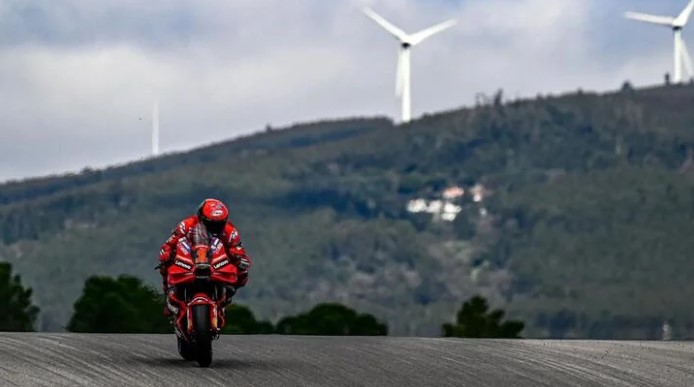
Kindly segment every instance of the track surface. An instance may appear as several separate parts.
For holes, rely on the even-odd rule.
[[[160,386],[217,386],[222,385],[247,386],[588,386],[694,386],[694,343],[684,342],[514,341],[402,338],[309,337],[285,336],[225,336],[214,343],[214,360],[210,369],[199,369],[196,363],[182,361],[176,352],[174,335],[103,335],[51,334],[0,334],[0,385],[34,386],[117,385]]]

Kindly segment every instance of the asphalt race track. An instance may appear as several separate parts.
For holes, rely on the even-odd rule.
[[[174,335],[135,335],[4,333],[0,335],[0,386],[94,386],[117,385],[154,386],[506,386],[694,386],[694,342],[626,342],[473,340],[385,337],[378,338],[271,336],[224,336],[214,343],[214,361],[209,369],[200,369],[195,362],[186,362],[178,357]]]

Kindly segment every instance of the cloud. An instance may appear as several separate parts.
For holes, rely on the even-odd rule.
[[[669,32],[622,20],[621,11],[634,7],[647,12],[677,13],[680,1],[662,2],[657,8],[646,2],[583,0],[360,0],[346,1],[298,0],[290,2],[277,0],[119,1],[66,0],[58,2],[7,0],[0,3],[0,130],[0,180],[118,163],[148,155],[150,115],[153,100],[160,100],[163,151],[184,149],[258,130],[270,123],[276,126],[325,117],[386,114],[397,117],[397,101],[393,98],[397,42],[359,12],[359,7],[368,4],[410,33],[454,16],[459,22],[455,28],[434,37],[413,49],[413,95],[415,115],[470,104],[477,92],[491,93],[503,87],[510,96],[525,96],[583,88],[603,90],[617,88],[627,77],[638,84],[659,82],[670,67]]]

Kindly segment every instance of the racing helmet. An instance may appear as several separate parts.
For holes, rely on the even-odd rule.
[[[197,215],[199,220],[205,227],[209,233],[216,236],[220,235],[226,226],[229,212],[226,206],[220,200],[208,198],[203,201],[198,208]]]

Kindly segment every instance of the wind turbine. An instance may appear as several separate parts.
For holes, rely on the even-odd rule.
[[[686,25],[694,8],[694,0],[691,0],[684,10],[675,18],[667,16],[661,16],[632,12],[625,13],[625,17],[634,20],[670,27],[674,33],[674,83],[682,83],[682,64],[686,67],[690,77],[694,77],[694,73],[691,58],[687,50],[686,45],[682,36],[682,30]]]
[[[159,108],[158,101],[155,101],[153,107],[152,130],[152,150],[153,156],[157,156],[159,152]]]
[[[456,20],[449,20],[409,35],[399,28],[393,25],[370,8],[366,7],[363,12],[396,38],[400,44],[398,52],[398,61],[396,79],[396,97],[400,97],[402,101],[402,122],[406,123],[411,120],[411,48],[419,44],[428,38],[449,28],[456,24]]]

